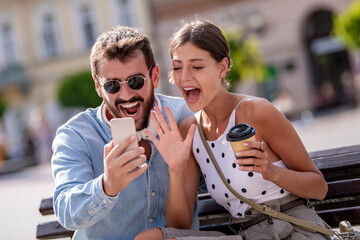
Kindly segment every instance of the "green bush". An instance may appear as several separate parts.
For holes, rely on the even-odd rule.
[[[95,87],[90,71],[83,71],[76,73],[67,75],[63,78],[60,86],[57,93],[59,102],[65,107],[84,107],[86,108],[99,106],[102,100],[97,94],[95,90]]]
[[[2,118],[4,113],[6,109],[6,104],[4,99],[0,97],[0,120]]]
[[[346,46],[356,49],[360,48],[360,1],[354,1],[345,11],[341,13],[334,17],[334,26],[333,31],[336,36],[343,41]]]
[[[261,81],[264,79],[266,72],[266,67],[263,61],[262,54],[255,39],[250,37],[245,38],[240,31],[224,31],[224,34],[228,42],[231,54],[232,63],[232,67],[227,77],[231,85],[229,91],[232,91],[233,87],[234,87],[236,82],[241,81]]]

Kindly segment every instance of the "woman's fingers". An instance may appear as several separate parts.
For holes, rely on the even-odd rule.
[[[152,134],[146,127],[144,130],[144,131],[148,137],[155,145],[156,147],[159,142],[159,140],[154,136]]]
[[[192,124],[189,129],[186,137],[185,141],[187,145],[191,145],[193,137],[194,137],[195,133],[196,125],[194,124]]]
[[[158,122],[164,133],[168,132],[169,130],[168,124],[167,123],[159,107],[157,106],[154,107],[154,108]]]
[[[165,106],[167,107],[164,107],[165,112],[168,118],[171,130],[175,130],[179,128],[178,127],[175,119],[169,107]]]
[[[160,137],[164,134],[164,132],[158,121],[158,119],[155,113],[153,112],[151,112],[151,118],[155,128],[157,132]]]

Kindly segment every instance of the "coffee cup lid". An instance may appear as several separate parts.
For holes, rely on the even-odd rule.
[[[226,137],[229,142],[233,142],[240,141],[247,139],[255,135],[256,133],[255,129],[252,127],[246,124],[238,124],[230,129]]]

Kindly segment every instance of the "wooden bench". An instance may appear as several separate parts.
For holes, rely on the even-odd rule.
[[[348,220],[354,225],[360,224],[360,144],[354,146],[344,147],[314,152],[310,153],[310,157],[321,171],[328,183],[329,189],[328,193],[325,199],[320,201],[316,200],[310,200],[318,214],[332,227],[338,227],[338,223],[342,220]],[[223,207],[219,205],[210,197],[208,193],[199,194],[199,217],[201,230],[217,230],[229,234],[233,234],[228,227],[229,213]],[[56,221],[37,224],[37,239],[53,239],[67,237],[72,237],[74,231],[66,230]],[[43,215],[53,214],[52,198],[41,200],[40,213]]]

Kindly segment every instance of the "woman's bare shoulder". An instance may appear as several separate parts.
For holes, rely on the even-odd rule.
[[[242,101],[238,107],[236,111],[236,115],[243,118],[254,120],[259,120],[267,114],[275,110],[275,108],[267,99],[259,97],[253,96],[245,96]]]
[[[179,125],[179,130],[182,135],[182,136],[186,136],[186,135],[188,131],[188,130],[192,124],[196,124],[196,120],[195,115],[192,115],[188,117],[182,121]]]

